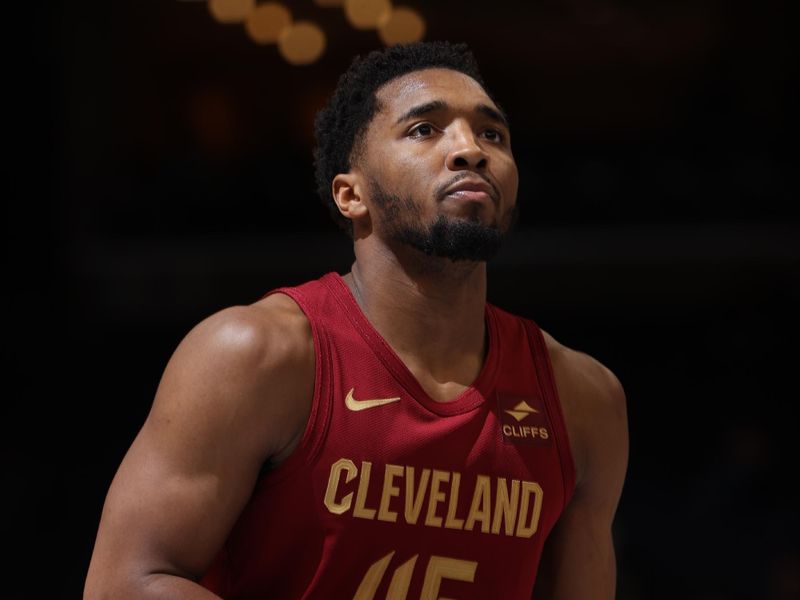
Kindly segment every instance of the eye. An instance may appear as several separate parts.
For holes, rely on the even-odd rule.
[[[409,132],[409,137],[428,137],[434,133],[434,128],[431,124],[427,123],[421,123],[412,128]]]
[[[503,133],[496,129],[491,128],[484,131],[484,136],[491,141],[502,142],[504,139]]]

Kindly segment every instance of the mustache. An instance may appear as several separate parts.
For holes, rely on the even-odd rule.
[[[496,204],[499,200],[499,191],[495,183],[486,176],[480,173],[473,171],[462,171],[450,180],[437,187],[434,193],[435,198],[439,201],[443,200],[447,189],[461,181],[472,177],[477,176],[484,180],[490,187],[492,191],[492,199]]]

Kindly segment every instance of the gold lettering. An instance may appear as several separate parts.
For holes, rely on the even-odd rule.
[[[543,490],[537,482],[523,481],[522,486],[520,509],[518,517],[516,536],[521,537],[529,538],[537,531],[541,511],[543,496]],[[530,523],[526,525],[529,505],[530,494],[534,494],[534,500],[533,509],[531,515]]]
[[[476,481],[476,486],[474,491],[468,516],[465,526],[465,530],[472,530],[476,521],[481,521],[481,531],[485,533],[489,532],[491,512],[491,503],[490,499],[491,481],[488,476],[478,475]]]
[[[444,526],[446,528],[459,530],[463,529],[464,520],[456,517],[456,512],[458,504],[460,481],[460,473],[454,471],[452,475],[450,495],[449,498],[447,514]]]
[[[359,480],[359,484],[357,492],[355,506],[353,510],[353,516],[366,519],[374,519],[376,510],[372,508],[366,508],[365,504],[369,486],[370,475],[372,463],[368,461],[362,461],[361,468],[361,475]]]
[[[431,488],[425,522],[426,526],[442,527],[442,518],[435,515],[438,503],[445,501],[445,493],[438,490],[441,483],[449,480],[450,472],[444,471],[434,469],[432,474],[431,483]]]
[[[419,555],[417,554],[397,568],[394,573],[387,592],[386,600],[406,600],[416,561]]]
[[[361,582],[353,597],[353,600],[372,600],[382,579],[388,565],[395,551],[392,551],[371,565]]]
[[[513,425],[502,425],[503,434],[508,437],[525,438],[534,438],[538,437],[544,440],[549,439],[549,433],[547,429],[542,427],[537,427]]]
[[[447,579],[471,583],[474,581],[478,563],[474,561],[470,561],[434,555],[429,559],[419,600],[448,600],[439,596],[442,580]],[[369,567],[353,597],[353,600],[373,600],[395,551],[391,551]],[[386,600],[406,600],[418,556],[418,553],[395,569],[386,594]]]
[[[398,476],[402,476],[404,468],[398,465],[386,464],[385,469],[383,487],[377,519],[388,522],[397,522],[397,512],[389,510],[389,505],[391,498],[399,496],[400,488],[393,485],[393,479]]]
[[[519,495],[520,481],[515,479],[511,479],[511,492],[510,497],[506,483],[506,478],[497,478],[497,486],[493,520],[491,532],[498,535],[500,531],[501,521],[504,522],[504,529],[505,535],[513,535],[517,514]]]
[[[477,562],[438,556],[435,555],[430,558],[426,572],[422,590],[420,596],[420,600],[446,600],[439,598],[439,591],[442,579],[449,579],[473,583],[477,566]]]
[[[410,524],[416,524],[421,511],[422,504],[428,484],[431,472],[429,468],[422,469],[419,485],[416,496],[414,493],[414,467],[406,466],[406,496],[404,508],[404,514],[406,522]]]
[[[345,483],[349,483],[352,479],[358,475],[358,470],[354,463],[348,459],[342,458],[335,462],[331,467],[328,484],[324,498],[324,504],[332,514],[342,514],[349,510],[351,505],[353,493],[351,492],[343,496],[340,502],[336,502],[335,497],[342,471],[346,471]]]
[[[477,475],[466,520],[458,515],[461,473],[440,470],[422,469],[418,484],[415,480],[415,467],[389,464],[385,464],[382,488],[377,509],[367,506],[377,499],[369,500],[372,462],[362,460],[360,470],[350,459],[342,458],[331,465],[328,482],[324,496],[324,504],[331,513],[341,515],[351,510],[354,517],[371,520],[376,518],[381,521],[397,523],[399,510],[392,510],[393,498],[399,498],[402,485],[396,480],[405,476],[405,493],[403,511],[406,522],[413,525],[417,524],[427,495],[427,506],[424,526],[473,531],[479,522],[481,532],[529,538],[538,531],[544,495],[542,487],[536,482]],[[549,433],[545,428],[533,427],[530,433],[546,439]],[[414,569],[405,563],[397,571],[398,582],[404,581],[405,568]],[[347,485],[358,477],[357,491],[348,491]],[[445,518],[437,512],[446,501],[447,507]],[[449,488],[441,489],[444,482],[450,482]],[[492,494],[492,484],[498,486]]]

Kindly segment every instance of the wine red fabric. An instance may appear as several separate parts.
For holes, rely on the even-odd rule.
[[[312,410],[300,445],[284,463],[265,471],[220,554],[201,583],[228,599],[303,598],[458,598],[530,599],[544,542],[572,494],[576,477],[546,345],[536,324],[486,304],[488,349],[484,367],[474,383],[456,399],[443,403],[431,399],[389,345],[368,322],[340,275],[332,273],[297,287],[274,290],[292,297],[311,322],[316,354],[316,379]]]

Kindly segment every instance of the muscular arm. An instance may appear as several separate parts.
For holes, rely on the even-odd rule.
[[[547,540],[534,594],[535,600],[614,600],[616,585],[616,564],[611,528],[624,481],[628,455],[628,441],[624,392],[617,378],[607,369],[590,357],[560,346],[551,350],[556,381],[564,412],[576,466],[577,481],[574,496]]]
[[[313,346],[308,325],[296,305],[285,296],[274,295],[254,306],[229,308],[199,324],[180,344],[164,372],[151,412],[119,468],[107,496],[85,587],[85,599],[165,598],[202,599],[217,597],[195,583],[209,566],[251,494],[263,461],[289,453],[301,434],[309,411],[314,379]]]

